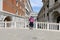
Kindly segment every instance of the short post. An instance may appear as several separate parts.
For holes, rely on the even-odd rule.
[[[24,28],[26,28],[26,21],[24,21]]]
[[[7,26],[7,22],[4,22],[5,26],[6,29]]]
[[[59,24],[59,31],[60,29],[60,22]]]
[[[47,23],[47,30],[49,30],[49,23]]]
[[[24,24],[24,28],[26,28],[26,22],[27,22],[25,17],[24,21],[25,19]]]
[[[36,20],[36,28],[36,30],[38,26],[37,25],[38,24]]]
[[[15,27],[16,29],[16,22],[14,22]]]

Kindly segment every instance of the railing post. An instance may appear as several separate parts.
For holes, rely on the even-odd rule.
[[[14,22],[15,27],[16,29],[16,22]]]
[[[23,23],[25,23],[24,28],[26,28],[26,21]]]
[[[60,22],[59,24],[59,31],[60,29]]]
[[[49,30],[49,23],[47,23],[47,30]]]
[[[38,24],[36,20],[36,30],[37,28],[37,24]]]
[[[4,22],[5,26],[6,29],[7,26],[7,22]]]

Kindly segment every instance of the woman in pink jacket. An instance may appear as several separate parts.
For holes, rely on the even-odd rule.
[[[34,21],[34,17],[33,19],[32,15],[29,19],[30,24],[29,22],[30,29],[32,29],[34,24],[33,25]]]

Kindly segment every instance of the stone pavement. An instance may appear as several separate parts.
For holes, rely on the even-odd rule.
[[[0,29],[0,40],[60,40],[60,31],[53,31],[41,30],[35,30],[23,29]]]

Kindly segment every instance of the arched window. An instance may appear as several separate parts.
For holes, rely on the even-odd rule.
[[[55,0],[56,3],[58,0]]]
[[[3,20],[6,21],[12,21],[12,18],[9,16],[8,16]]]

